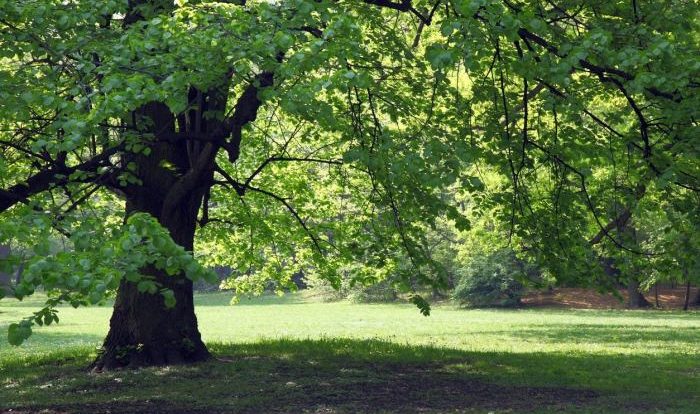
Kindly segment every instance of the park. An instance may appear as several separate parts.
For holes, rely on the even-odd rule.
[[[466,310],[447,305],[436,306],[428,319],[409,304],[325,302],[298,293],[281,297],[267,295],[230,305],[230,294],[207,293],[196,296],[200,329],[215,358],[206,364],[92,374],[85,372],[106,333],[110,307],[62,309],[66,322],[38,331],[23,349],[0,349],[0,401],[17,412],[210,413],[295,412],[326,413],[376,412],[481,413],[531,412],[544,413],[696,413],[700,383],[698,349],[700,319],[696,312],[551,309],[491,310]],[[0,306],[0,327],[21,316],[29,305],[17,303]]]
[[[700,405],[700,5],[688,0],[85,0],[0,0],[0,413],[635,413],[698,413]]]

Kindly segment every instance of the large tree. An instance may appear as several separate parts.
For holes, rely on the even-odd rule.
[[[211,276],[201,264],[226,264],[235,269],[232,287],[257,291],[272,281],[283,288],[301,268],[338,284],[337,267],[355,262],[355,280],[371,281],[397,268],[399,257],[409,257],[404,279],[439,285],[445,277],[427,249],[423,231],[442,216],[468,228],[467,216],[488,212],[509,225],[509,237],[563,278],[584,277],[601,285],[611,283],[592,268],[608,250],[644,257],[664,254],[626,243],[619,231],[636,212],[655,210],[645,199],[668,198],[689,223],[681,231],[697,230],[700,166],[698,162],[698,7],[694,2],[600,1],[304,0],[215,2],[150,0],[0,1],[0,125],[0,240],[35,248],[20,284],[9,292],[20,299],[41,285],[50,293],[46,308],[9,329],[12,342],[27,338],[33,324],[55,321],[55,304],[99,302],[111,291],[118,291],[108,334],[95,368],[201,361],[209,356],[196,326],[191,281]],[[485,192],[480,168],[505,177]],[[59,238],[68,248],[56,250],[46,243]],[[414,301],[427,312],[425,301],[414,295]]]

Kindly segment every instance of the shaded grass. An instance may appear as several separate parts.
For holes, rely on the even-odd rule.
[[[699,313],[661,312],[539,310],[462,310],[447,306],[437,307],[427,319],[409,304],[369,305],[307,302],[300,294],[282,298],[266,297],[228,306],[228,294],[198,295],[198,314],[203,335],[218,360],[195,366],[158,368],[90,375],[84,371],[106,331],[110,308],[62,309],[60,326],[39,329],[23,349],[0,345],[0,410],[10,408],[37,411],[48,407],[56,412],[396,412],[454,412],[697,413],[700,406],[700,317]],[[1,302],[0,330],[32,306]]]

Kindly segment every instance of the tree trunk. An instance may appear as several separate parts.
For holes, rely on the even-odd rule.
[[[6,293],[8,293],[10,289],[11,285],[11,281],[12,275],[9,273],[0,271],[0,290],[2,290]],[[6,245],[0,244],[0,260],[6,259],[10,255],[11,251],[10,246]]]
[[[104,342],[102,351],[93,365],[94,370],[108,370],[116,368],[187,363],[205,360],[211,356],[201,339],[194,310],[192,282],[183,275],[169,276],[164,271],[149,267],[142,270],[143,274],[154,277],[156,282],[174,292],[176,303],[174,307],[168,309],[161,294],[139,293],[136,284],[123,279],[119,287],[110,324],[110,330]],[[196,214],[196,209],[194,215],[172,222],[161,222],[170,232],[174,240],[188,251],[192,251]],[[134,208],[133,203],[127,202],[128,211],[143,211]]]
[[[690,281],[687,281],[686,284],[685,298],[684,303],[683,310],[686,311],[689,309],[690,299],[690,292],[691,288]]]
[[[206,223],[208,219],[208,193],[213,184],[216,153],[225,148],[230,163],[235,163],[239,155],[243,127],[256,119],[262,101],[258,97],[259,89],[273,85],[273,73],[261,72],[241,93],[233,106],[233,114],[226,116],[230,80],[229,75],[223,75],[220,84],[205,92],[192,86],[188,91],[189,109],[175,116],[164,103],[151,102],[134,111],[128,119],[133,131],[141,131],[153,137],[150,154],[122,154],[124,166],[132,163],[137,167],[135,173],[142,183],[124,188],[127,216],[135,212],[147,212],[157,219],[170,233],[173,240],[188,251],[192,251],[199,209],[203,206],[201,222]],[[141,271],[175,293],[176,305],[168,310],[161,295],[139,294],[135,284],[122,280],[117,294],[109,332],[102,351],[92,366],[98,370],[126,366],[157,365],[200,361],[208,358],[209,354],[200,336],[194,311],[192,282],[182,275],[169,276],[154,268],[146,268]],[[173,2],[168,0],[131,0],[123,24],[127,26],[139,20],[152,18],[159,13],[168,13],[173,7]],[[234,186],[235,191],[242,195],[242,187]],[[150,3],[150,7],[138,7]]]
[[[654,292],[655,306],[656,308],[660,308],[659,297],[659,287],[657,282],[654,286]]]
[[[96,371],[125,367],[187,363],[201,361],[209,358],[210,354],[201,339],[194,310],[192,282],[183,275],[169,276],[163,271],[150,266],[141,270],[142,274],[153,277],[158,284],[173,291],[177,303],[171,308],[166,308],[163,297],[159,294],[140,293],[134,283],[122,279],[118,290],[110,323],[110,329],[99,355],[91,367]],[[126,156],[125,162],[132,162],[138,166],[136,174],[143,183],[125,188],[127,217],[136,212],[146,212],[156,218],[169,232],[174,241],[188,251],[192,251],[198,211],[213,179],[213,152],[208,162],[202,162],[198,171],[194,172],[191,160],[204,153],[205,149],[197,148],[184,141],[170,142],[164,141],[153,145],[150,155],[132,154]],[[175,121],[165,104],[151,103],[140,110],[140,114],[150,119],[156,130],[162,133],[175,132]],[[165,167],[163,161],[168,161],[176,169]]]
[[[634,278],[630,278],[627,289],[628,293],[628,308],[632,309],[636,309],[650,307],[651,305],[646,299],[643,294],[639,290],[639,282]]]

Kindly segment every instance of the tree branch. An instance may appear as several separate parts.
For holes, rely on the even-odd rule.
[[[54,166],[39,172],[28,178],[25,183],[16,184],[6,189],[0,189],[0,213],[8,209],[18,203],[26,203],[30,197],[47,190],[56,185],[61,185],[70,182],[69,176],[78,171],[83,171],[92,173],[96,172],[99,167],[104,165],[109,162],[110,157],[116,154],[123,148],[121,144],[105,150],[101,153],[89,160],[72,167],[64,166]]]

